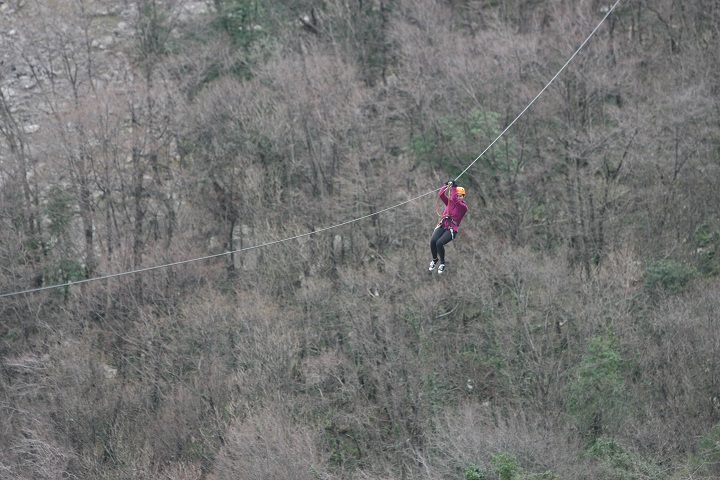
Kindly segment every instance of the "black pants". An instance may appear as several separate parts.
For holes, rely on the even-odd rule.
[[[434,231],[431,237],[430,244],[431,252],[433,260],[437,259],[439,254],[440,263],[445,264],[445,251],[444,246],[452,240],[458,234],[451,229],[447,229],[439,225]]]

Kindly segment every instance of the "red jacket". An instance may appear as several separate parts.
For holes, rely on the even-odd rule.
[[[440,189],[438,196],[446,206],[442,215],[441,225],[445,228],[450,228],[457,232],[461,221],[464,216],[468,211],[468,207],[464,200],[459,199],[457,194],[456,187],[453,186],[450,199],[446,196],[447,184]]]

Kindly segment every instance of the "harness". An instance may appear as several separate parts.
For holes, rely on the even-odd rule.
[[[441,218],[435,228],[437,228],[436,229],[441,227],[445,228],[451,232],[451,238],[454,239],[458,232],[451,228],[445,226],[448,225],[444,222],[448,221],[454,225],[458,228],[459,228],[459,224],[448,215],[446,215]]]
[[[436,228],[442,226],[446,222],[444,221],[448,220],[459,229],[459,225],[453,218],[448,215],[441,217],[437,225],[436,224]]]

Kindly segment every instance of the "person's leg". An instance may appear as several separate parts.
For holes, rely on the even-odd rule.
[[[430,240],[430,244],[432,259],[433,261],[437,262],[438,256],[437,241],[441,238],[443,234],[446,230],[441,227],[436,227],[436,229],[434,230]]]
[[[435,247],[439,256],[440,264],[445,264],[445,251],[444,246],[448,243],[453,240],[454,236],[454,232],[450,229],[448,229],[443,232],[435,242]]]

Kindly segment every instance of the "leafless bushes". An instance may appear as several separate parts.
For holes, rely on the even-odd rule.
[[[375,216],[371,214],[433,189],[462,170],[514,118],[570,54],[597,19],[596,2],[561,2],[543,11],[527,2],[483,5],[404,0],[397,2],[328,3],[313,34],[284,30],[261,63],[253,63],[212,32],[213,12],[180,35],[169,34],[181,25],[150,11],[139,26],[142,68],[116,57],[104,64],[83,16],[66,32],[67,15],[37,17],[23,26],[42,30],[35,44],[16,43],[25,72],[41,57],[36,78],[38,131],[29,134],[27,105],[4,88],[0,118],[0,286],[7,291],[139,269],[143,272],[0,300],[0,475],[12,478],[348,478],[367,479],[499,476],[500,467],[531,475],[546,472],[566,478],[596,478],[618,474],[652,477],[660,463],[679,478],[688,457],[699,463],[697,475],[712,476],[718,411],[717,259],[716,130],[714,67],[705,58],[718,50],[711,23],[694,16],[701,4],[648,6],[640,3],[620,12],[527,114],[463,176],[471,209],[448,253],[448,278],[426,274],[427,242],[436,217],[432,195]],[[233,251],[226,256],[159,269],[143,268]],[[362,221],[310,235],[306,234],[364,216]],[[647,278],[655,260],[670,266]]]

